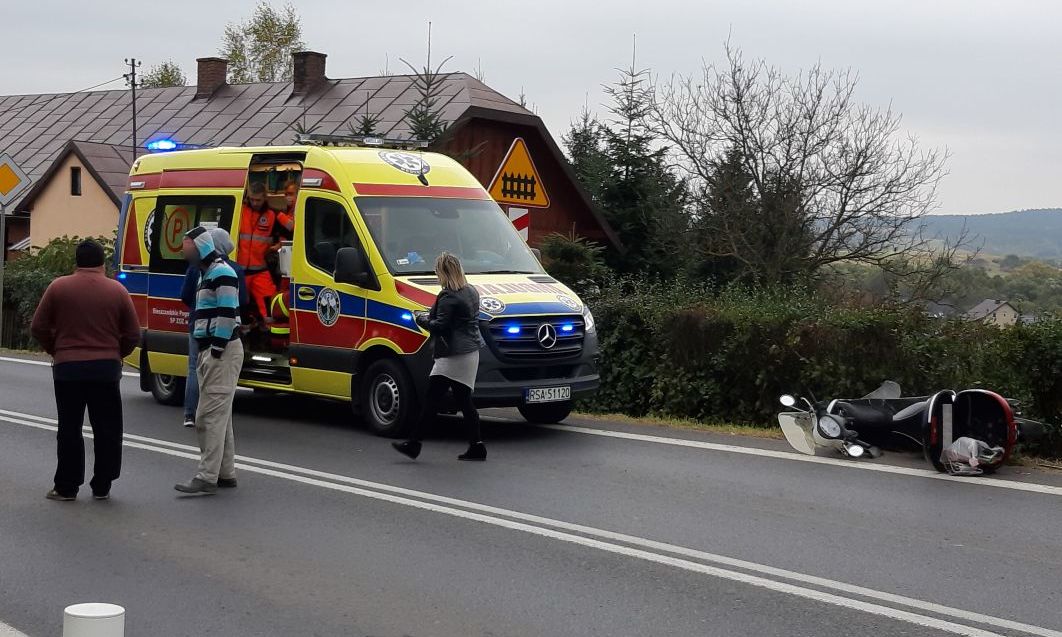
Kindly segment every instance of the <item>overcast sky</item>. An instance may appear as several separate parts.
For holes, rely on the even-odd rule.
[[[850,67],[860,74],[860,100],[902,112],[905,127],[926,145],[947,147],[952,155],[940,195],[940,213],[989,212],[1042,207],[1062,207],[1062,36],[1062,2],[1051,0],[874,0],[651,0],[533,0],[465,0],[384,2],[305,0],[294,3],[302,17],[307,47],[328,54],[327,72],[330,77],[353,77],[404,69],[398,59],[424,60],[426,21],[433,21],[435,55],[453,55],[447,69],[471,72],[481,63],[486,83],[515,100],[522,89],[558,140],[585,102],[592,110],[603,111],[601,84],[615,78],[615,67],[629,64],[632,34],[637,34],[639,63],[662,75],[697,71],[702,59],[719,60],[727,33],[747,54],[795,70],[821,61],[829,67]],[[195,58],[217,53],[224,24],[250,15],[255,0],[217,0],[72,2],[56,0],[4,2],[4,63],[0,64],[0,94],[74,91],[121,75],[123,57],[135,56],[149,65],[168,58],[178,62],[194,83]]]

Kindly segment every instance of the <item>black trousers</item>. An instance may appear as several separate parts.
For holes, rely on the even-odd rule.
[[[481,441],[480,422],[479,416],[472,400],[472,389],[460,383],[439,375],[430,376],[428,391],[424,406],[419,418],[412,429],[410,440],[421,441],[429,422],[435,419],[443,403],[447,389],[451,390],[457,405],[463,415],[466,432],[470,443]]]
[[[55,489],[62,495],[75,495],[84,482],[85,464],[85,452],[82,431],[85,412],[87,408],[94,439],[94,475],[90,483],[93,493],[108,493],[112,482],[119,477],[121,467],[123,427],[121,398],[119,381],[89,381],[55,380],[54,384],[58,416],[57,451],[57,468],[54,480]]]

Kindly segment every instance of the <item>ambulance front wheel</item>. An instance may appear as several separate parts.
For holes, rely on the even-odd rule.
[[[183,404],[185,389],[185,378],[177,376],[153,373],[150,378],[150,391],[157,402],[161,404],[175,406]]]
[[[572,410],[573,406],[571,402],[558,402],[554,403],[532,404],[519,406],[518,411],[528,422],[536,424],[555,424],[560,422],[567,418]]]
[[[391,358],[384,358],[371,364],[365,371],[360,404],[363,417],[376,434],[392,437],[399,437],[408,432],[418,414],[416,391],[410,375],[401,364]]]

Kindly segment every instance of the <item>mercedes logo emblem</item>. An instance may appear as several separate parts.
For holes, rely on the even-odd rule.
[[[551,349],[556,345],[557,339],[557,332],[553,325],[548,323],[545,323],[540,325],[537,331],[537,338],[540,345],[543,349]]]

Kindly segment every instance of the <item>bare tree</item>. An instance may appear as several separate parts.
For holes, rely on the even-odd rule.
[[[806,278],[835,263],[854,262],[876,265],[906,276],[926,276],[953,267],[954,247],[941,246],[925,234],[921,219],[935,207],[938,183],[945,174],[946,150],[922,149],[914,138],[902,135],[899,115],[890,108],[880,109],[856,103],[853,96],[858,80],[852,72],[827,70],[818,65],[792,77],[765,62],[745,60],[739,50],[726,43],[724,65],[705,64],[699,74],[674,78],[657,87],[652,114],[653,124],[670,145],[679,168],[689,176],[695,194],[695,209],[704,255],[736,264],[740,280],[776,282]],[[730,192],[749,192],[747,197],[719,197],[723,185]],[[720,170],[725,167],[728,184],[720,185]],[[718,205],[723,200],[738,202],[732,205]]]

